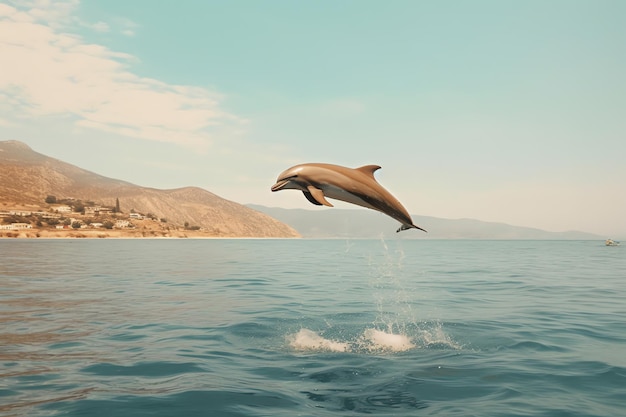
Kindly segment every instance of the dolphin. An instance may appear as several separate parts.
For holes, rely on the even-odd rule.
[[[396,232],[413,228],[426,232],[426,230],[414,224],[408,212],[397,199],[377,182],[374,176],[374,172],[382,167],[375,165],[367,165],[354,169],[336,165],[321,163],[306,163],[291,167],[280,174],[270,190],[274,192],[285,189],[292,189],[301,190],[306,198],[313,204],[334,207],[325,197],[343,201],[381,212],[400,222],[401,226]]]

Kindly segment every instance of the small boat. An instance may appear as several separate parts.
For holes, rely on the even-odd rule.
[[[620,244],[620,242],[619,241],[615,241],[611,239],[607,239],[605,242],[605,245],[608,246],[619,246]]]

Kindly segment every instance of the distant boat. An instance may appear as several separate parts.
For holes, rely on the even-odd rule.
[[[619,241],[615,241],[611,239],[607,239],[605,242],[605,245],[608,246],[619,246],[620,244],[620,242]]]

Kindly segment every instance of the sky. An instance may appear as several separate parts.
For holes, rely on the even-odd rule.
[[[160,189],[197,186],[239,203],[320,210],[295,191],[270,192],[278,173],[300,162],[325,162],[354,167],[375,163],[383,167],[375,175],[413,214],[449,218],[471,218],[556,231],[579,230],[614,238],[626,235],[626,0],[522,0],[428,1],[408,0],[226,1],[76,0],[0,1],[0,140],[20,140],[39,152],[106,176]],[[337,208],[352,208],[339,202]]]

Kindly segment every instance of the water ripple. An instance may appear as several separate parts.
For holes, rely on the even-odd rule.
[[[448,416],[557,415],[597,417],[622,414],[626,379],[625,281],[616,271],[626,271],[626,257],[616,250],[609,253],[596,242],[397,241],[283,241],[279,240],[125,241],[0,241],[0,415],[21,417],[80,416],[247,416],[444,415]]]

